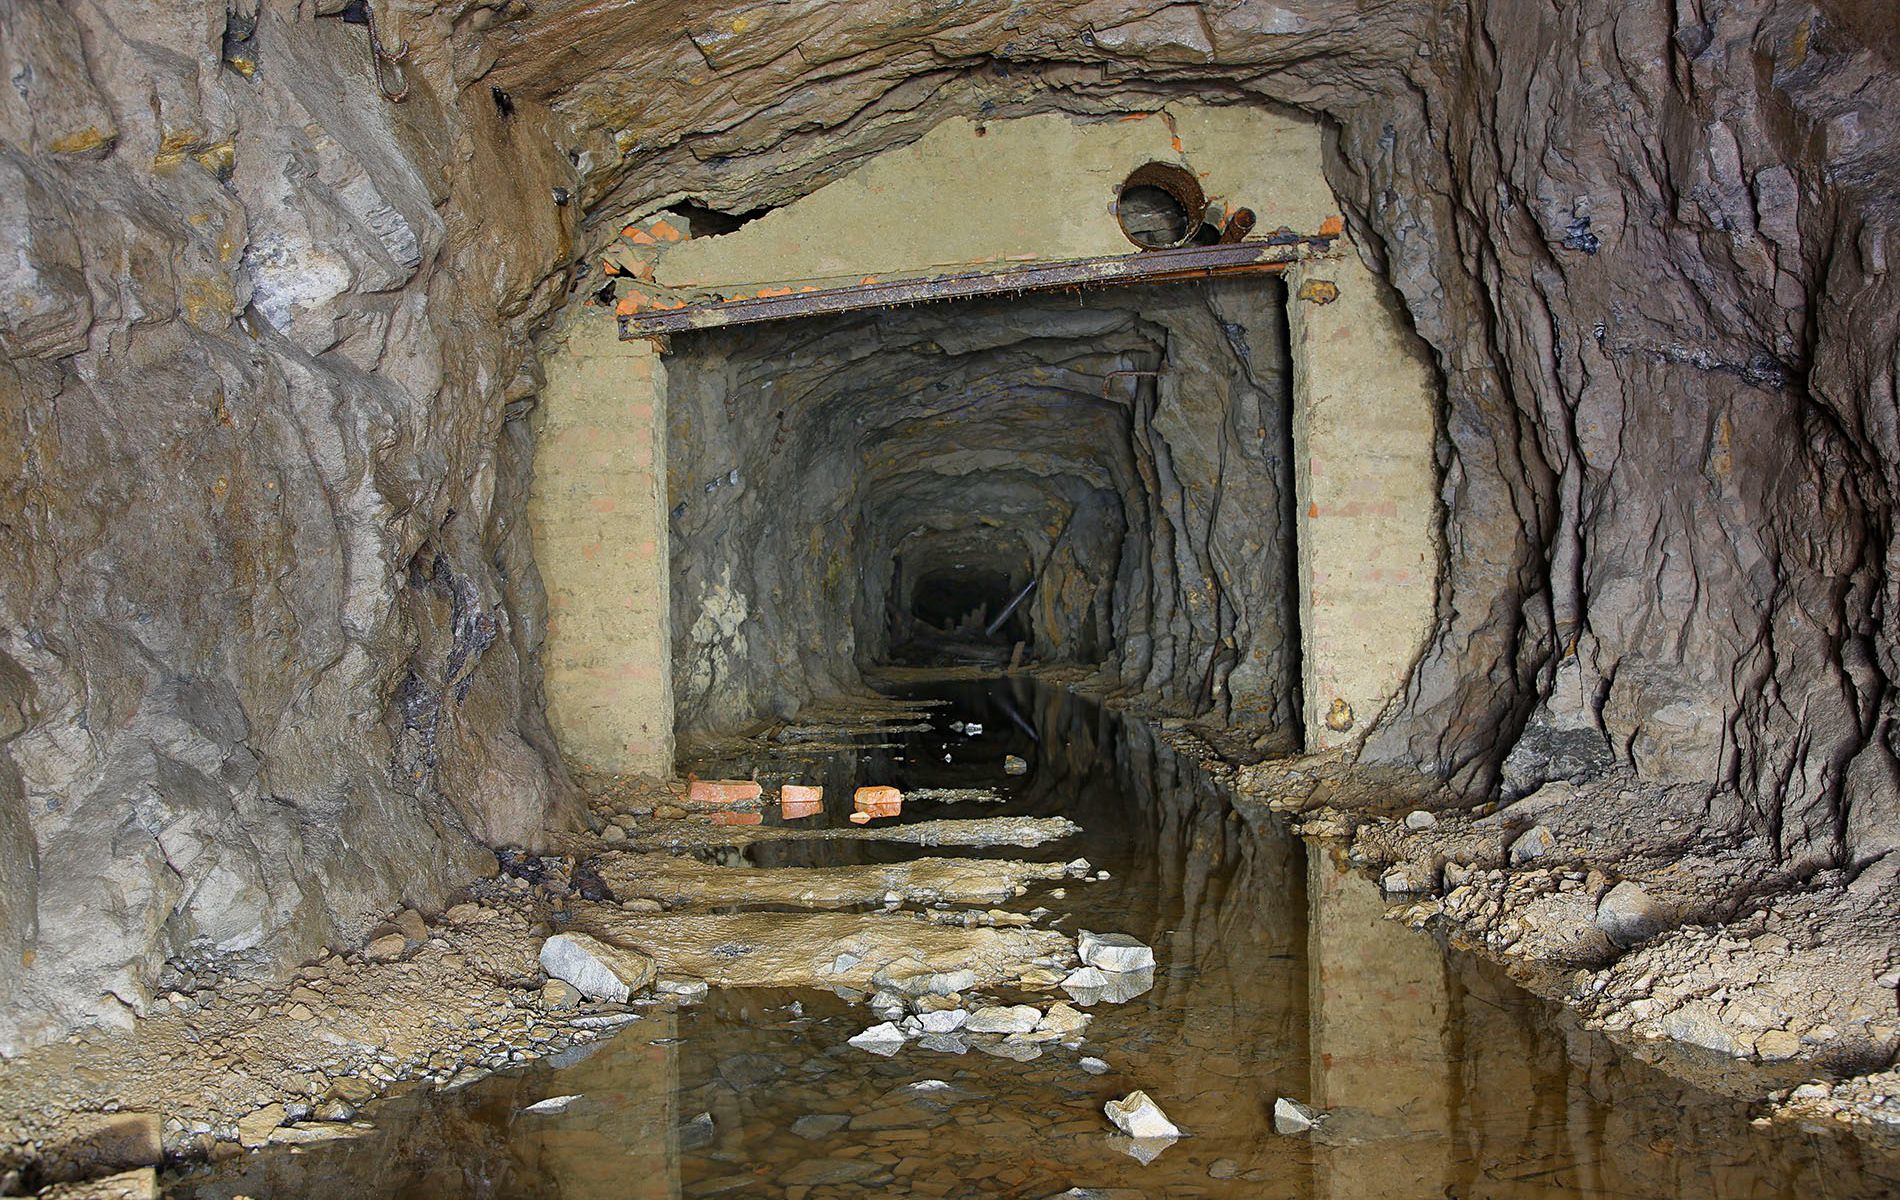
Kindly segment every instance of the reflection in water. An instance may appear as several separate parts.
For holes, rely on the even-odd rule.
[[[446,1093],[406,1097],[375,1112],[379,1132],[354,1142],[261,1152],[178,1181],[178,1195],[644,1197],[1045,1196],[1076,1186],[1202,1197],[1869,1196],[1894,1194],[1900,1177],[1895,1157],[1833,1134],[1751,1126],[1743,1105],[1708,1095],[1640,1063],[1487,967],[1386,919],[1376,887],[1270,818],[1242,816],[1211,781],[1140,726],[1124,726],[1092,705],[1020,681],[933,689],[954,703],[896,749],[858,749],[813,762],[701,763],[701,772],[826,783],[830,821],[842,824],[854,784],[998,788],[1006,806],[908,805],[904,817],[1066,814],[1087,832],[1048,851],[1109,869],[1109,882],[1042,886],[1024,902],[1047,904],[1062,930],[1128,931],[1156,948],[1154,987],[1123,1005],[1098,1006],[1082,1053],[1108,1060],[1099,1076],[1059,1047],[1030,1062],[908,1048],[886,1061],[845,1045],[870,1014],[825,993],[729,992],[676,1016],[657,1010],[611,1042]],[[1189,1135],[1143,1166],[1111,1135],[1101,1104],[1145,1088]],[[799,842],[754,847],[759,865],[838,864],[908,858],[915,849],[868,842]],[[1333,1112],[1315,1134],[1290,1139],[1271,1132],[1271,1106],[1284,1094]],[[565,1094],[581,1097],[561,1112],[524,1113],[530,1103]],[[967,739],[946,728],[956,718],[983,722],[985,734]],[[1020,780],[1001,773],[1006,752],[1034,764]],[[1035,739],[1009,720],[1003,700],[1035,725]]]

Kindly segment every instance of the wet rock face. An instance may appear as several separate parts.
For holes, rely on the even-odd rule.
[[[0,223],[11,249],[0,266],[0,514],[6,533],[0,584],[0,1051],[139,1006],[167,960],[263,970],[296,960],[406,896],[425,904],[481,866],[480,842],[522,841],[562,815],[562,782],[535,702],[539,588],[518,519],[528,449],[511,410],[532,395],[524,322],[555,302],[566,228],[548,190],[567,170],[545,138],[508,125],[486,93],[456,90],[483,63],[442,31],[417,28],[408,102],[386,104],[370,82],[363,29],[266,4],[229,50],[225,5],[89,8],[26,3],[0,16]]]
[[[994,619],[1025,583],[1037,584],[1017,627],[1043,661],[1108,662],[1127,684],[1184,711],[1282,725],[1295,721],[1292,576],[1287,514],[1288,371],[1281,286],[1259,280],[936,307],[675,338],[667,365],[675,692],[682,732],[729,728],[856,684],[859,667],[882,660],[922,623],[912,615],[945,580],[987,575],[1006,583],[985,610]]]

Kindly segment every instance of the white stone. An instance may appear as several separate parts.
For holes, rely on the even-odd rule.
[[[1182,1132],[1166,1116],[1160,1107],[1143,1091],[1137,1090],[1118,1100],[1111,1100],[1105,1104],[1104,1110],[1109,1119],[1123,1132],[1134,1138],[1178,1138]]]
[[[1106,992],[1109,978],[1100,970],[1092,966],[1085,966],[1075,970],[1063,979],[1060,986],[1078,1003],[1086,1006],[1098,1002]]]
[[[969,1032],[1007,1034],[1028,1032],[1037,1028],[1042,1018],[1040,1011],[1033,1006],[1023,1005],[993,1006],[981,1008],[970,1014],[966,1027]]]
[[[1667,906],[1656,901],[1638,884],[1626,880],[1615,885],[1599,901],[1595,918],[1596,925],[1618,946],[1628,947],[1649,939],[1669,928],[1673,922],[1673,915]]]
[[[1086,1072],[1092,1075],[1099,1075],[1107,1073],[1111,1068],[1107,1062],[1097,1057],[1085,1056],[1078,1061],[1078,1065]]]
[[[1273,1110],[1275,1132],[1284,1135],[1295,1135],[1307,1132],[1320,1123],[1325,1116],[1315,1109],[1286,1097],[1277,1098]]]
[[[543,943],[539,957],[542,968],[552,977],[570,984],[591,999],[620,1003],[627,1001],[635,991],[645,987],[652,981],[655,971],[653,960],[637,951],[621,949],[581,933],[562,933],[549,938]]]
[[[1407,829],[1414,831],[1423,831],[1435,828],[1439,822],[1433,813],[1423,810],[1415,810],[1407,814],[1404,822]]]
[[[952,1008],[944,1010],[926,1012],[905,1018],[899,1026],[902,1032],[909,1034],[948,1034],[964,1028],[970,1015],[962,1009]]]
[[[1097,934],[1087,930],[1080,930],[1078,938],[1078,952],[1083,962],[1106,971],[1125,972],[1154,967],[1156,960],[1151,948],[1128,935],[1119,933]]]
[[[562,1112],[582,1098],[580,1094],[569,1094],[547,1098],[525,1107],[522,1111],[526,1113],[539,1114],[553,1114]]]
[[[1085,1007],[1104,1002],[1121,1003],[1140,995],[1151,989],[1154,981],[1153,968],[1126,972],[1106,972],[1092,966],[1084,966],[1070,973],[1061,983],[1062,989],[1067,992],[1074,1003]]]
[[[894,1023],[886,1022],[871,1027],[848,1040],[848,1044],[865,1051],[888,1057],[901,1049],[907,1040],[905,1033]]]

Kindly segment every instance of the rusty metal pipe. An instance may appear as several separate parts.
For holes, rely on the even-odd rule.
[[[1110,399],[1113,381],[1119,377],[1146,378],[1153,378],[1158,379],[1163,373],[1160,369],[1152,370],[1118,369],[1107,373],[1103,378],[1102,396]]]
[[[985,629],[985,636],[993,636],[1003,625],[1035,587],[1038,580],[1032,578],[1005,608]]]

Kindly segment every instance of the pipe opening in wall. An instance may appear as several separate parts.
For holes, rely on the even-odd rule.
[[[1134,244],[1145,249],[1161,249],[1190,245],[1201,231],[1206,202],[1202,186],[1192,172],[1176,164],[1151,162],[1137,168],[1125,179],[1116,196],[1115,213],[1123,233]]]

